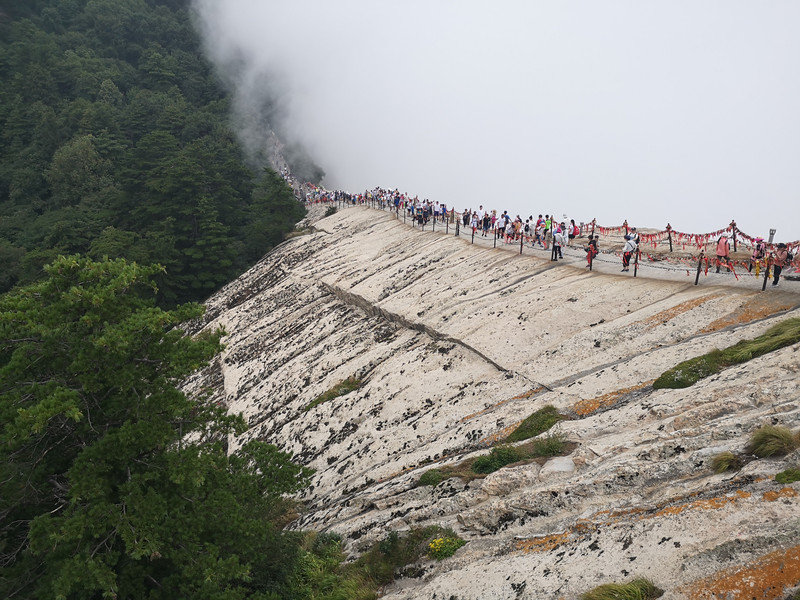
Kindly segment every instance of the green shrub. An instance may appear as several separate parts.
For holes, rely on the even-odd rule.
[[[417,486],[435,486],[445,479],[444,472],[440,469],[435,468],[427,471],[421,475],[418,481]]]
[[[800,318],[791,318],[775,325],[762,335],[752,340],[744,340],[724,350],[715,350],[705,355],[685,361],[665,372],[652,384],[654,389],[670,388],[677,389],[690,386],[700,379],[713,375],[726,367],[745,362],[800,341]]]
[[[538,438],[533,441],[531,447],[531,454],[536,457],[550,457],[560,455],[563,451],[567,441],[565,433],[549,434],[542,438]]]
[[[372,581],[355,571],[349,572],[343,568],[344,554],[341,548],[341,538],[336,534],[321,533],[317,534],[311,533],[306,535],[301,545],[295,569],[287,583],[288,589],[281,597],[301,599],[338,600],[375,600],[377,587]]]
[[[553,406],[549,405],[538,410],[525,419],[505,440],[509,442],[515,442],[520,441],[534,437],[548,430],[562,419],[562,417]]]
[[[327,533],[323,532],[315,535],[311,544],[311,551],[318,556],[323,557],[328,557],[332,555],[340,556],[341,552],[341,536],[335,533]]]
[[[660,597],[664,592],[647,579],[639,578],[627,583],[621,584],[605,584],[584,593],[580,596],[581,600],[651,600]]]
[[[766,425],[753,432],[746,451],[761,458],[787,454],[793,451],[797,446],[797,440],[790,430],[784,427],[778,427],[770,425]]]
[[[482,474],[488,474],[494,472],[507,465],[521,460],[525,457],[517,448],[510,446],[497,446],[491,450],[489,454],[476,458],[471,467],[474,472]]]
[[[303,408],[307,412],[317,405],[348,393],[357,389],[361,386],[362,381],[354,377],[349,377],[349,378],[335,385],[334,387],[320,395]]]
[[[779,473],[775,475],[775,481],[782,484],[788,484],[800,481],[800,468],[790,468],[786,470]]]
[[[397,572],[403,568],[419,560],[429,552],[429,543],[437,537],[459,538],[452,530],[436,526],[430,526],[425,528],[413,529],[401,535],[393,530],[385,538],[366,552],[347,568],[349,572],[358,574],[374,583],[374,589],[384,586],[393,581]]]
[[[428,546],[428,556],[440,560],[451,556],[461,547],[466,544],[466,541],[456,536],[447,536],[445,537],[438,537],[432,540]]]
[[[324,214],[324,217],[328,217],[334,215],[337,211],[337,210],[336,206],[330,205],[332,206],[328,206]]]
[[[732,470],[738,470],[742,465],[742,460],[732,452],[726,451],[715,456],[712,460],[712,468],[715,473],[720,474]]]

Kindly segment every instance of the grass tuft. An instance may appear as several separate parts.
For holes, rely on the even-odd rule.
[[[734,345],[723,350],[716,349],[709,353],[680,363],[671,369],[663,373],[653,384],[653,389],[679,389],[688,387],[703,378],[711,376],[730,366],[743,363],[778,349],[800,342],[800,318],[791,318],[775,325],[762,335],[752,340],[743,340]]]
[[[307,412],[316,406],[322,403],[346,394],[357,389],[361,386],[362,382],[361,380],[355,377],[349,377],[349,378],[337,384],[332,388],[316,398],[305,407],[303,411]]]
[[[516,448],[512,446],[497,446],[491,450],[488,455],[480,456],[473,461],[471,469],[476,473],[483,474],[488,474],[496,471],[505,466],[519,461],[526,457]]]
[[[720,474],[728,471],[741,469],[742,463],[742,459],[731,452],[725,451],[715,456],[712,460],[712,468],[715,473]]]
[[[763,458],[788,454],[796,449],[797,445],[797,439],[788,428],[769,425],[765,425],[754,432],[751,437],[747,449],[748,452],[758,457]]]
[[[554,433],[532,441],[530,451],[531,455],[535,457],[549,457],[558,456],[563,453],[567,443],[566,435],[562,433]]]
[[[506,439],[507,442],[513,442],[522,441],[536,436],[548,430],[563,418],[552,405],[548,405],[538,410],[525,419]]]
[[[580,596],[581,600],[652,600],[658,598],[665,592],[657,587],[648,579],[640,578],[623,584],[604,584],[584,593]]]

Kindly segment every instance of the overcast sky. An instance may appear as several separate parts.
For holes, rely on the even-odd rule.
[[[246,67],[236,75],[240,104],[257,103],[264,92],[256,83],[268,78],[276,92],[288,135],[303,143],[327,174],[325,187],[355,192],[380,186],[443,202],[460,210],[480,205],[526,216],[548,213],[606,225],[630,224],[696,233],[715,231],[734,219],[746,234],[768,236],[769,228],[777,228],[776,242],[800,240],[800,3],[796,0],[596,0],[506,1],[463,0],[343,1],[197,0],[212,57],[227,70],[238,56]]]

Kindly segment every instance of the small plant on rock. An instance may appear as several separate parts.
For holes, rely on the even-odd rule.
[[[307,412],[316,406],[322,403],[346,394],[357,389],[361,386],[362,381],[354,376],[338,383],[334,387],[320,395],[307,405],[303,410]]]
[[[741,469],[742,464],[742,460],[730,451],[726,451],[718,454],[712,459],[712,468],[715,473],[720,474],[728,471]]]
[[[581,600],[653,600],[663,595],[664,591],[659,588],[648,579],[641,578],[622,584],[604,584],[584,593],[580,596]]]
[[[471,468],[475,473],[486,474],[492,473],[509,464],[522,460],[524,457],[518,449],[512,446],[497,446],[491,450],[489,454],[478,457],[473,463]]]
[[[430,469],[421,475],[418,481],[417,486],[435,486],[444,480],[445,476],[443,471],[434,467],[433,469]]]
[[[797,446],[797,439],[788,428],[770,425],[766,425],[753,432],[747,449],[749,453],[762,458],[774,456],[785,455],[793,451]]]
[[[461,547],[466,544],[466,541],[454,535],[454,536],[437,537],[430,542],[428,548],[428,556],[440,560],[451,556]]]
[[[562,453],[567,442],[566,434],[561,433],[549,434],[545,437],[534,440],[531,449],[531,455],[539,457],[548,457],[557,456]]]
[[[776,474],[775,477],[775,481],[782,484],[788,484],[800,481],[800,468],[790,468],[786,470]]]
[[[337,207],[332,205],[327,207],[325,213],[324,212],[324,217],[328,217],[334,215],[337,211]]]

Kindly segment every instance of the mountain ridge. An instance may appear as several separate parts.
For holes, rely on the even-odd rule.
[[[339,533],[353,556],[391,532],[434,524],[451,527],[469,542],[449,560],[421,565],[422,577],[401,579],[384,591],[387,598],[570,598],[598,584],[636,575],[650,577],[671,598],[704,597],[729,567],[739,568],[737,577],[778,551],[786,568],[774,568],[760,598],[777,598],[800,581],[800,568],[793,562],[798,530],[797,484],[776,485],[774,474],[797,462],[798,457],[751,460],[735,475],[715,475],[709,465],[714,454],[726,450],[742,453],[751,432],[763,422],[797,428],[796,344],[721,372],[685,390],[654,390],[648,382],[685,359],[759,335],[775,323],[798,314],[800,296],[786,289],[763,294],[751,289],[623,277],[492,249],[472,247],[464,238],[405,227],[391,215],[356,206],[315,222],[316,232],[291,239],[207,301],[207,316],[192,328],[227,326],[229,345],[217,362],[187,383],[189,389],[209,384],[232,411],[244,413],[252,428],[232,446],[256,436],[293,453],[298,461],[317,470],[310,488],[299,496],[305,507],[294,527]],[[553,428],[576,446],[568,456],[506,468],[470,482],[450,478],[435,487],[416,485],[423,471],[481,454],[529,414],[547,404],[572,417]],[[358,389],[306,409],[319,396],[350,376],[362,380]]]

